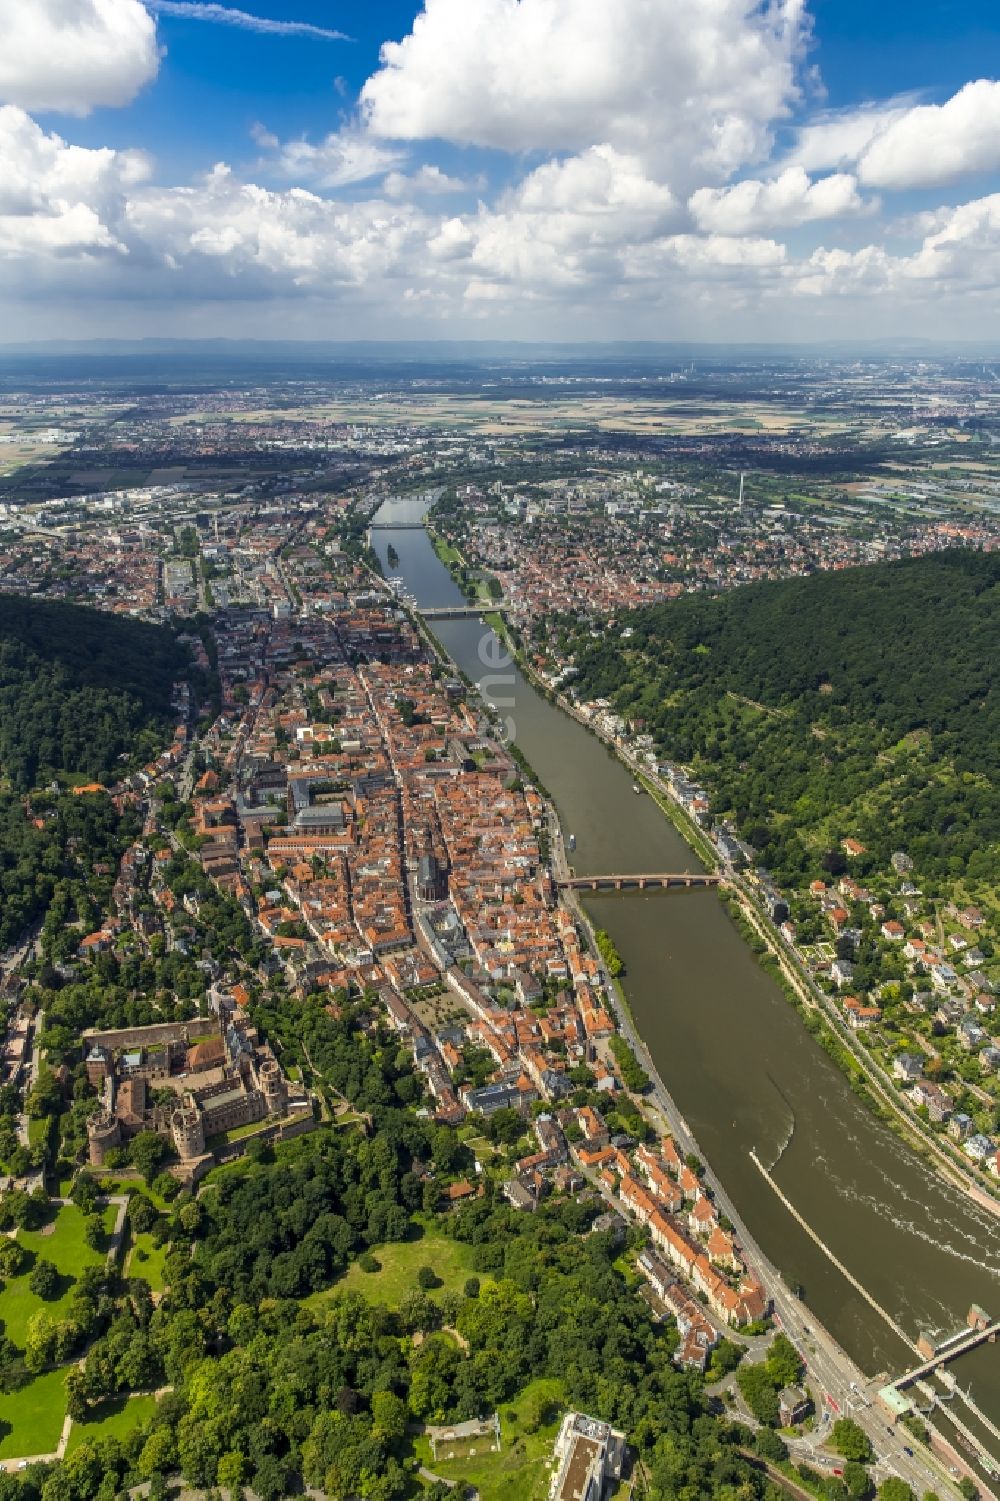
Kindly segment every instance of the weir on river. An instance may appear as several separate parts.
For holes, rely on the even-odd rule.
[[[594,924],[608,931],[626,964],[624,985],[633,1017],[663,1080],[752,1235],[791,1285],[798,1284],[818,1318],[865,1371],[901,1374],[912,1362],[912,1345],[923,1331],[938,1339],[961,1325],[972,1302],[992,1310],[1000,1306],[1000,1221],[933,1173],[854,1095],[845,1077],[816,1043],[774,980],[758,965],[715,890],[581,893]],[[473,619],[436,620],[433,633],[465,673],[478,683],[556,804],[564,833],[575,837],[574,874],[698,871],[698,858],[651,800],[633,795],[633,777],[593,735],[531,688],[487,627]],[[383,562],[390,542],[400,557],[396,569],[420,608],[459,605],[461,594],[421,530],[392,530],[419,517],[421,506],[395,501],[382,508],[373,542]],[[956,1363],[968,1362],[973,1394],[991,1418],[1000,1420],[1000,1346],[987,1346]],[[771,1173],[784,1198],[771,1191],[750,1159],[751,1146],[770,1163],[788,1140]],[[858,1291],[860,1286],[889,1318],[898,1336]],[[824,1242],[835,1262],[820,1250],[802,1224]]]

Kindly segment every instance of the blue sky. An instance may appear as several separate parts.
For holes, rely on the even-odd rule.
[[[690,0],[284,0],[74,0],[75,11],[56,0],[0,0],[0,154],[0,316],[11,337],[172,332],[343,337],[607,337],[802,338],[899,333],[968,338],[996,335],[1000,263],[1000,21],[995,0],[770,0],[722,0],[701,9]]]

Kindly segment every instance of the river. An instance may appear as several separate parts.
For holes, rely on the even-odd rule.
[[[662,1078],[751,1233],[788,1280],[799,1283],[813,1311],[864,1371],[899,1373],[913,1363],[912,1352],[859,1296],[794,1221],[754,1167],[748,1152],[754,1147],[789,1200],[841,1261],[913,1339],[923,1330],[939,1338],[962,1326],[972,1301],[1000,1315],[1000,1220],[937,1177],[855,1097],[842,1074],[811,1037],[775,982],[760,968],[718,896],[712,890],[587,897],[587,909],[597,925],[609,930],[626,963],[624,986],[635,1021]],[[473,618],[432,623],[437,639],[508,720],[518,745],[555,801],[564,831],[577,839],[572,861],[579,873],[699,870],[697,857],[648,796],[633,793],[631,775],[594,736],[540,695],[506,657],[489,629]],[[460,603],[461,595],[422,530],[377,530],[372,535],[384,569],[402,577],[412,598],[423,608]],[[1000,1348],[991,1345],[954,1364],[955,1373],[995,1422],[1000,1420]],[[382,506],[379,522],[412,522],[422,514],[422,503],[396,500]],[[400,558],[395,571],[385,565],[390,543]]]

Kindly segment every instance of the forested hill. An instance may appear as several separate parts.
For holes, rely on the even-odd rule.
[[[561,624],[562,649],[575,652],[580,698],[607,697],[628,719],[642,721],[668,759],[693,765],[714,791],[717,811],[730,812],[778,874],[790,880],[807,872],[824,842],[855,833],[881,858],[900,846],[922,855],[925,872],[958,875],[971,865],[972,877],[991,880],[997,876],[1000,827],[1000,557],[961,549],[905,561],[745,587],[719,596],[692,595],[619,618],[620,628],[595,639],[587,626]]]
[[[121,755],[146,759],[159,748],[171,720],[170,700],[173,683],[183,668],[184,654],[170,629],[63,603],[0,595],[0,773],[15,790],[29,788],[55,771],[83,775],[88,779],[107,780],[121,771]]]

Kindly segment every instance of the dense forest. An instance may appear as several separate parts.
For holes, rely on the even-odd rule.
[[[6,947],[46,911],[56,891],[63,888],[82,919],[94,865],[116,865],[123,831],[111,800],[46,791],[23,795],[58,774],[108,782],[123,769],[122,759],[143,762],[160,750],[172,721],[171,698],[173,683],[184,666],[184,654],[170,630],[74,606],[0,595],[0,947]]]
[[[184,655],[170,629],[73,605],[0,595],[0,771],[14,790],[26,790],[54,772],[82,775],[92,780],[107,780],[120,770],[120,757],[147,759],[158,749],[169,723],[172,686],[184,664]]]
[[[714,812],[731,816],[781,882],[796,886],[839,839],[853,834],[868,847],[869,862],[884,865],[893,850],[908,849],[923,879],[943,884],[958,878],[989,886],[1000,877],[1000,691],[996,671],[1000,642],[1000,556],[956,549],[921,558],[750,586],[717,596],[691,595],[620,617],[615,630],[595,635],[588,623],[563,618],[547,626],[563,653],[572,654],[579,673],[573,687],[582,700],[605,696],[634,727],[651,734],[664,757],[692,767],[712,793]]]

